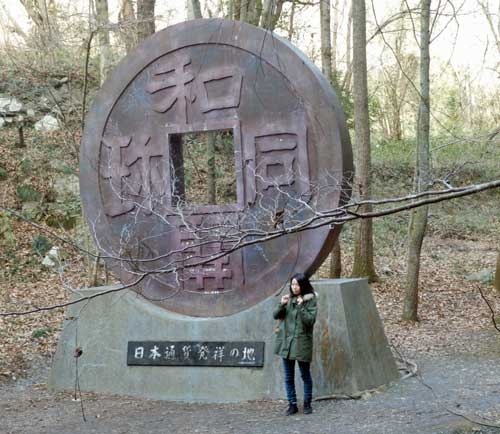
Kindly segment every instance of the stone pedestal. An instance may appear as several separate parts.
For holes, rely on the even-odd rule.
[[[272,318],[272,311],[280,297],[271,297],[249,309],[231,316],[218,318],[195,318],[169,312],[154,305],[133,292],[125,291],[96,297],[86,305],[82,302],[69,307],[54,359],[49,382],[50,386],[59,390],[74,389],[76,371],[74,353],[76,346],[84,351],[78,361],[79,382],[81,390],[129,395],[157,399],[197,402],[234,402],[246,400],[285,398],[281,362],[273,353],[274,329],[277,323]],[[390,351],[370,289],[364,279],[314,280],[313,285],[319,296],[312,368],[315,396],[342,393],[350,394],[382,385],[398,378],[398,372]],[[166,341],[265,341],[264,368],[169,366],[127,366],[127,342],[148,340]],[[88,296],[110,288],[93,288],[80,291],[75,297]],[[297,386],[302,384],[297,371]],[[299,398],[302,391],[297,387]]]

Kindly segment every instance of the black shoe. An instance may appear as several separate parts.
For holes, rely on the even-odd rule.
[[[311,401],[305,401],[304,404],[304,414],[311,414],[313,411],[311,405]]]
[[[290,403],[286,412],[286,416],[289,416],[294,414],[298,412],[298,409],[297,404],[293,403]]]

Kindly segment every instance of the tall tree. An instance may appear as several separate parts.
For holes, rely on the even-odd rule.
[[[495,288],[500,292],[500,250],[499,248],[497,255],[496,267],[495,271],[494,284]]]
[[[353,81],[354,113],[356,156],[356,170],[355,187],[361,201],[368,200],[371,196],[371,183],[370,179],[371,163],[370,129],[368,107],[367,65],[366,56],[366,12],[364,0],[353,0],[352,5],[353,35]],[[358,223],[356,233],[352,277],[368,277],[369,281],[375,281],[377,278],[373,262],[373,239],[372,222],[369,218]],[[362,206],[361,212],[370,212],[373,208],[368,204]]]
[[[255,2],[255,0],[241,0],[238,2],[239,14],[239,18],[241,21],[248,22],[249,20],[249,15],[248,11],[252,8]]]
[[[330,0],[324,0],[320,2],[320,18],[321,24],[320,28],[321,40],[321,56],[322,72],[331,84],[332,81],[332,58],[331,35],[331,23],[330,4]]]
[[[216,150],[217,134],[213,132],[207,133],[206,137],[207,151],[206,149],[207,159],[207,204],[215,205],[216,203]]]
[[[56,61],[54,46],[58,44],[58,39],[54,33],[54,30],[58,27],[55,25],[57,6],[54,0],[20,0],[28,16],[33,22],[35,24],[34,29],[38,38],[36,38],[43,60],[47,60],[49,65],[54,65]]]
[[[137,38],[136,19],[133,5],[132,0],[121,0],[119,12],[118,20],[120,27],[120,38],[125,46],[126,53],[129,53],[137,44]]]
[[[54,5],[54,0],[47,2],[43,0],[19,0],[24,7],[29,17],[38,28],[43,29],[47,31],[50,24],[48,8]]]
[[[351,80],[353,67],[353,63],[351,60],[351,43],[352,37],[353,15],[353,6],[352,4],[350,9],[349,9],[347,25],[346,48],[346,70],[344,78],[342,85],[342,89],[346,92],[349,92],[351,85]],[[365,22],[365,27],[367,26]],[[365,29],[366,34],[366,28]]]
[[[335,71],[337,70],[337,54],[338,40],[339,18],[340,13],[339,8],[339,0],[334,0],[333,9],[332,37],[331,44],[332,70]]]
[[[22,38],[26,40],[27,36],[25,32],[19,24],[16,18],[14,18],[10,12],[8,7],[4,4],[0,2],[0,6],[1,10],[0,19],[1,23],[10,29],[13,33],[18,35],[22,37]],[[4,38],[8,35],[4,34]]]
[[[497,55],[493,54],[493,59],[496,59],[495,70],[498,72],[500,69],[500,2],[497,2],[497,13],[490,10],[489,0],[478,0],[478,2],[488,23],[491,35],[495,44],[496,50],[496,54]]]
[[[406,31],[403,26],[395,34],[393,54],[398,61],[392,63],[384,62],[381,69],[382,79],[382,85],[379,94],[383,95],[383,106],[379,118],[382,124],[385,137],[394,140],[399,141],[403,139],[403,108],[407,99],[407,95],[411,85],[417,73],[418,67],[418,58],[413,54],[405,54],[405,37]]]
[[[283,5],[285,2],[285,0],[264,0],[262,9],[262,13],[260,21],[260,27],[273,31],[275,29],[282,12]],[[294,5],[292,1],[292,11],[294,7]]]
[[[341,250],[341,242],[340,235],[333,247],[330,257],[329,278],[340,278],[342,273],[342,264],[341,257],[342,259]]]
[[[331,84],[333,79],[332,58],[331,33],[331,15],[330,0],[320,1],[320,21],[321,43],[321,54],[322,72]],[[330,258],[330,263],[329,278],[338,278],[341,274],[341,260],[340,237],[336,242],[332,250]]]
[[[230,0],[231,6],[230,4],[230,9],[232,9],[233,13],[232,18],[235,20],[240,20],[241,18],[241,2],[246,0]]]
[[[138,41],[141,41],[154,34],[155,30],[155,0],[137,0],[137,31]]]
[[[283,5],[288,0],[230,0],[229,7],[229,11],[233,13],[233,19],[242,21],[273,31],[275,28],[282,13]]]
[[[490,31],[494,39],[495,45],[497,49],[497,53],[500,57],[500,3],[496,4],[498,9],[496,15],[496,26],[495,23],[495,14],[490,11],[489,2],[488,0],[477,0],[487,20]]]
[[[429,46],[430,42],[430,14],[431,0],[421,0],[420,30],[420,98],[417,125],[417,158],[414,179],[414,188],[416,192],[425,191],[430,184],[429,142],[430,126],[429,68],[430,64]],[[423,206],[412,212],[409,225],[409,230],[406,285],[403,306],[403,320],[412,321],[418,321],[418,294],[420,261],[421,249],[427,226],[428,206]]]
[[[109,34],[109,25],[108,2],[107,0],[95,0],[96,21],[98,32],[99,54],[99,61],[100,83],[102,84],[105,80],[111,68],[112,62],[112,53]]]
[[[289,19],[288,34],[288,40],[291,41],[293,36],[294,28],[294,22],[295,14],[296,2],[297,1],[293,0],[290,2],[292,3],[291,6]]]
[[[187,10],[187,18],[188,20],[197,19],[201,19],[202,17],[200,2],[199,0],[187,0],[186,6]]]

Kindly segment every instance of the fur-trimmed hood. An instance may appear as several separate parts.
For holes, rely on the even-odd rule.
[[[304,294],[303,301],[308,301],[313,299],[314,297],[318,297],[318,293],[314,292],[315,293],[309,293],[305,295]],[[292,299],[293,303],[296,303],[296,300],[298,296],[294,296]]]
[[[304,301],[308,301],[312,299],[313,297],[317,297],[318,295],[315,291],[314,293],[310,293],[305,295],[303,298]]]

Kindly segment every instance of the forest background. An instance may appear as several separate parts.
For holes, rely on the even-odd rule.
[[[164,27],[189,18],[217,16],[244,20],[273,31],[300,47],[328,76],[342,103],[352,134],[356,165],[360,164],[361,152],[356,141],[353,72],[353,13],[350,1],[191,1],[129,0],[111,1],[1,0],[0,5],[1,38],[0,75],[0,312],[20,312],[65,303],[72,290],[114,281],[100,261],[61,242],[58,236],[94,251],[91,239],[82,217],[78,189],[78,158],[84,116],[93,96],[114,66],[146,36]],[[464,346],[463,334],[490,328],[500,305],[493,283],[500,242],[500,192],[497,188],[474,196],[437,203],[430,208],[420,264],[418,320],[404,323],[401,318],[406,287],[410,212],[394,214],[373,221],[373,264],[372,287],[391,342],[411,356],[421,351],[457,351]],[[431,8],[430,115],[429,159],[433,188],[457,187],[500,179],[500,153],[500,26],[498,2],[465,0],[459,1],[434,1]],[[366,35],[370,152],[371,198],[406,197],[415,190],[418,109],[420,102],[420,2],[402,1],[366,3]],[[25,374],[36,359],[51,357],[62,322],[63,310],[57,307],[42,314],[0,316],[0,379],[13,379]],[[315,277],[352,276],[357,258],[355,224],[345,224],[341,237],[341,262],[338,250],[320,269]]]

